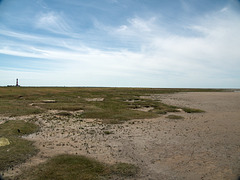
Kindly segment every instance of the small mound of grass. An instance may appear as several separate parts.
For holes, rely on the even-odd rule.
[[[39,114],[44,112],[43,110],[32,106],[29,106],[29,102],[24,100],[14,100],[9,99],[5,100],[1,100],[0,103],[0,114],[2,114],[6,116],[19,116],[33,114]]]
[[[124,163],[118,163],[112,166],[112,172],[117,175],[124,176],[133,176],[137,174],[139,170],[139,168],[132,164]]]
[[[70,111],[74,111],[83,110],[83,105],[78,103],[73,102],[72,103],[70,99],[69,102],[60,102],[52,103],[38,104],[38,106],[44,109],[51,110],[57,110]]]
[[[137,168],[133,165],[125,163],[120,163],[112,166],[102,163],[91,158],[88,158],[84,156],[72,155],[59,155],[50,159],[46,163],[36,166],[20,175],[19,179],[25,179],[46,180],[50,180],[55,179],[62,180],[69,179],[90,180],[94,180],[111,179],[113,175],[128,177],[126,176],[134,176],[137,172]]]
[[[28,158],[33,155],[37,153],[37,149],[33,146],[33,142],[22,139],[20,136],[30,134],[38,130],[38,126],[34,124],[22,121],[8,121],[3,124],[0,125],[0,138],[4,138],[8,139],[9,143],[8,145],[0,147],[0,171],[6,170],[6,169],[11,167],[17,164],[19,164],[23,162]]]
[[[72,113],[68,112],[60,112],[58,113],[57,114],[57,115],[62,116],[72,116]]]
[[[104,131],[104,134],[108,135],[113,134],[113,131]]]
[[[23,139],[14,137],[7,138],[9,139],[10,144],[6,146],[0,147],[0,171],[2,171],[12,167],[18,164],[25,162],[25,160],[34,155],[38,152],[36,148],[33,146],[33,142],[28,141]]]
[[[169,115],[165,118],[172,119],[184,119],[184,117],[176,115]]]
[[[184,111],[188,113],[202,113],[206,111],[204,111],[199,109],[189,108],[182,108],[183,110]]]
[[[26,122],[22,120],[10,120],[12,121],[7,121],[3,124],[0,125],[0,136],[19,136],[31,134],[37,131],[39,127],[35,124],[28,122]]]

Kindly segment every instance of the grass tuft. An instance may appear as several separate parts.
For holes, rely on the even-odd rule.
[[[165,118],[174,119],[184,119],[184,117],[176,115],[169,115]]]
[[[24,120],[9,120],[11,121],[6,121],[5,123],[0,125],[0,136],[10,136],[19,137],[19,136],[31,134],[37,131],[39,127],[36,125],[32,123],[23,121]]]
[[[199,109],[187,108],[182,108],[183,110],[184,111],[188,113],[202,113],[206,111],[204,111]]]
[[[74,115],[72,113],[68,112],[60,112],[58,113],[57,114],[57,115],[62,116],[67,116],[68,117]]]
[[[108,135],[113,134],[113,131],[104,131],[103,130],[104,134]]]
[[[132,164],[124,163],[118,163],[114,165],[113,164],[112,171],[113,173],[121,176],[133,176],[137,174],[139,170],[139,168]]]
[[[0,147],[0,171],[6,170],[6,169],[11,167],[17,164],[19,164],[23,162],[31,156],[32,156],[38,152],[38,150],[33,146],[33,142],[22,139],[21,136],[24,135],[30,134],[38,130],[38,126],[34,124],[22,121],[15,121],[11,120],[13,121],[8,121],[3,124],[0,125],[0,138],[3,137],[8,139],[10,143],[9,145]]]
[[[112,177],[116,175],[119,177],[124,177],[133,176],[137,174],[138,168],[133,165],[125,163],[120,163],[112,166],[102,163],[91,158],[88,158],[84,156],[73,155],[69,155],[63,154],[65,155],[59,155],[54,157],[50,159],[45,163],[32,168],[20,175],[19,179],[50,180],[54,179],[63,180],[67,179],[86,180],[93,180],[112,179]]]

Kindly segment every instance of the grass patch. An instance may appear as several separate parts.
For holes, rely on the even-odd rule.
[[[104,131],[104,134],[108,135],[113,134],[113,131]]]
[[[37,166],[22,174],[18,179],[23,179],[46,180],[50,180],[54,179],[63,180],[68,179],[91,180],[97,180],[110,179],[115,175],[122,177],[133,176],[137,174],[137,168],[132,165],[124,163],[117,164],[112,166],[105,164],[95,160],[84,156],[70,155],[59,155],[52,158],[45,163]]]
[[[184,117],[176,115],[169,115],[165,118],[172,119],[184,119]]]
[[[67,116],[68,117],[74,115],[72,113],[68,112],[60,112],[55,115],[63,116]]]
[[[28,158],[33,155],[37,153],[37,149],[33,146],[33,142],[28,141],[21,138],[20,136],[30,134],[36,131],[37,131],[38,127],[37,125],[30,123],[22,121],[8,121],[0,125],[0,138],[6,138],[9,140],[10,144],[5,146],[1,146],[0,149],[0,171],[2,171],[17,164],[19,164],[23,162]]]
[[[29,106],[30,102],[22,100],[15,100],[7,99],[1,100],[0,98],[0,114],[2,114],[6,116],[17,116],[33,114],[39,114],[43,112],[43,110],[35,107]]]
[[[139,168],[132,164],[124,163],[118,163],[112,166],[112,172],[115,174],[122,176],[133,176],[137,174],[139,170]]]
[[[38,126],[32,123],[26,122],[22,120],[10,120],[12,121],[7,121],[3,124],[0,125],[0,136],[10,136],[19,137],[19,136],[31,134],[37,131],[38,130]]]
[[[184,111],[188,113],[202,113],[206,111],[204,111],[199,109],[189,108],[182,108],[183,110]]]
[[[103,119],[103,122],[108,123],[119,123],[127,120],[134,119],[155,118],[162,114],[165,114],[169,112],[177,112],[178,107],[166,105],[160,102],[149,99],[141,99],[140,96],[145,96],[153,94],[160,94],[182,92],[191,92],[222,91],[224,90],[198,89],[169,89],[147,88],[59,88],[55,87],[47,88],[28,88],[22,87],[18,88],[12,87],[0,87],[0,114],[11,116],[16,116],[34,114],[42,113],[48,110],[76,111],[80,110],[84,110],[80,117],[81,118],[92,118]],[[147,112],[139,111],[135,110],[139,108],[147,108],[145,107],[155,108]],[[105,100],[103,101],[86,101],[86,99],[93,99],[100,98]],[[185,112],[201,112],[198,110],[190,109],[185,108]],[[54,100],[54,103],[43,103],[47,100]]]
[[[54,103],[36,104],[36,106],[38,106],[44,109],[49,110],[59,110],[70,111],[74,111],[83,110],[84,105],[81,104],[76,102],[77,103],[71,102],[71,100],[68,101],[70,102],[60,102]]]
[[[11,137],[7,139],[10,141],[10,145],[0,147],[0,171],[2,171],[12,167],[18,164],[25,162],[25,160],[34,155],[38,152],[36,148],[33,146],[33,142],[32,142],[19,138],[18,138]]]
[[[152,112],[150,113],[162,114],[166,114],[168,112],[178,112],[177,107],[178,109],[178,107],[165,104],[158,101],[151,100],[147,99],[146,99],[139,101],[135,101],[131,103],[128,103],[128,107],[133,108],[131,109],[143,108],[141,107],[150,108],[150,107],[155,108],[149,112]]]

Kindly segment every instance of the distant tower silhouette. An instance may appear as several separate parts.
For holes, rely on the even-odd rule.
[[[16,79],[16,87],[18,87],[19,86],[18,81],[18,79]]]

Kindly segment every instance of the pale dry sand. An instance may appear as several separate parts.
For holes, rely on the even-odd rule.
[[[23,138],[35,141],[35,145],[40,149],[38,155],[32,158],[25,163],[5,172],[6,176],[14,177],[25,169],[43,162],[48,158],[62,153],[86,155],[107,163],[124,162],[135,164],[140,167],[140,172],[138,176],[131,179],[149,180],[156,180],[165,179],[170,180],[177,179],[198,180],[202,179],[206,180],[235,179],[240,175],[240,92],[204,92],[199,93],[181,93],[161,95],[153,95],[146,98],[151,98],[156,100],[160,100],[167,104],[197,108],[207,111],[204,113],[194,114],[190,114],[182,112],[169,114],[183,115],[184,119],[178,120],[171,120],[166,118],[166,115],[155,119],[132,120],[123,124],[113,125],[106,125],[101,123],[101,120],[93,119],[84,119],[80,121],[78,118],[67,118],[55,115],[53,114],[58,112],[53,111],[43,115],[27,117],[23,118],[27,120],[33,120],[41,126],[41,131]]]

